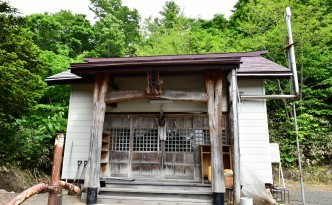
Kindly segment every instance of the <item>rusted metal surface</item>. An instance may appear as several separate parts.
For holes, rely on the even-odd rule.
[[[29,198],[34,195],[42,192],[47,190],[48,185],[44,183],[40,183],[24,191],[18,195],[10,201],[5,204],[6,205],[18,205],[22,203]]]
[[[74,193],[78,193],[80,192],[80,188],[72,184],[68,183],[64,181],[59,181],[60,186],[65,189],[69,191]]]
[[[50,186],[49,182],[47,181],[42,180],[40,183],[24,191],[18,195],[10,201],[5,204],[6,205],[18,205],[22,203],[26,200],[34,195],[41,193],[48,192],[53,192],[54,190],[54,186]],[[63,188],[73,192],[76,193],[80,192],[80,188],[76,186],[69,183],[63,181],[59,181],[59,185]]]
[[[62,160],[63,147],[64,143],[64,135],[62,134],[57,134],[55,141],[55,145],[53,159],[52,168],[52,172],[50,184],[49,188],[50,190],[48,201],[48,205],[57,205],[57,196],[61,189],[59,185],[60,172]]]

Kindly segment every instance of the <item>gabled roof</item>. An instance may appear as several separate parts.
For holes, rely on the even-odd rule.
[[[209,54],[189,55],[154,56],[142,57],[103,58],[85,58],[86,63],[79,63],[71,64],[70,68],[71,69],[46,78],[45,80],[49,85],[60,84],[68,84],[86,82],[93,78],[93,73],[110,73],[113,75],[128,75],[145,74],[146,71],[158,70],[162,73],[190,73],[201,72],[208,69],[219,69],[226,71],[239,68],[238,73],[238,77],[263,78],[283,78],[291,76],[292,72],[288,69],[264,58],[260,55],[268,53],[265,49],[264,51],[230,53]]]

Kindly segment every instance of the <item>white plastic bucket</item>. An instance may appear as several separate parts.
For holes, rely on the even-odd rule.
[[[253,201],[251,197],[241,197],[240,200],[240,205],[253,205]]]

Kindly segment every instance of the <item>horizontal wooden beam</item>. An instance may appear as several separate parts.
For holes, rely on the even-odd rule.
[[[113,91],[108,93],[105,97],[105,103],[111,103],[127,101],[134,100],[140,100],[144,99],[155,100],[164,100],[181,101],[202,102],[207,102],[208,98],[206,93],[202,92],[197,92],[189,91],[191,92],[164,90],[162,95],[147,95],[144,90],[130,90],[128,91]]]

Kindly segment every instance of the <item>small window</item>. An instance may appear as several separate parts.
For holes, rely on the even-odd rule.
[[[124,129],[118,128],[116,129],[111,129],[111,151],[129,151],[130,149],[130,129]]]
[[[194,129],[195,137],[195,146],[202,145],[209,145],[210,143],[210,136],[209,129],[196,129],[195,131]]]
[[[167,152],[192,152],[193,150],[194,139],[193,130],[191,129],[167,129],[166,132],[165,150]]]
[[[158,129],[135,129],[134,140],[133,151],[152,152],[156,152],[160,150],[160,146],[158,134]]]

